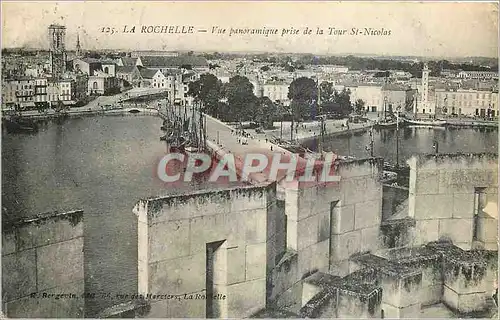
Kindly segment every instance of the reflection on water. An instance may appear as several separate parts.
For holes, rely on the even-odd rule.
[[[491,152],[498,153],[498,130],[489,128],[446,129],[442,128],[437,129],[427,128],[406,127],[399,130],[399,159],[401,164],[415,154],[429,154],[434,152],[433,145],[433,141],[437,139],[439,146],[439,153],[455,153],[459,152],[470,153]],[[340,155],[351,155],[360,158],[368,157],[369,153],[366,148],[370,142],[370,137],[368,132],[333,138],[324,143],[324,149],[328,151],[332,151]],[[391,162],[395,162],[397,153],[396,148],[396,129],[384,129],[380,130],[374,130],[374,152],[375,156],[380,156]],[[308,146],[314,147],[314,142]]]

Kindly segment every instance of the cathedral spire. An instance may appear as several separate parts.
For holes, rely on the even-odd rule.
[[[81,56],[81,47],[79,37],[79,33],[77,33],[76,49],[76,56],[79,57]]]

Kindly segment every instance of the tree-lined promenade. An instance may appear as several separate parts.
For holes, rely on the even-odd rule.
[[[202,74],[199,80],[190,83],[188,94],[194,98],[195,103],[201,104],[203,112],[227,122],[235,122],[252,121],[266,129],[272,127],[273,121],[288,120],[299,122],[313,119],[320,114],[329,113],[335,113],[345,116],[352,112],[354,108],[351,103],[349,90],[336,91],[330,83],[322,82],[319,89],[314,79],[303,77],[295,79],[289,86],[288,98],[292,101],[289,107],[272,101],[267,97],[258,97],[254,94],[253,85],[248,78],[238,75],[231,78],[228,83],[223,83],[212,74]],[[357,100],[356,106],[363,108],[362,102]]]

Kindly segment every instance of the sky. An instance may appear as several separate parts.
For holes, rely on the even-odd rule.
[[[67,26],[66,47],[70,50],[74,49],[78,32],[83,49],[165,50],[170,51],[184,50],[225,52],[230,51],[291,52],[321,54],[362,54],[449,57],[483,56],[488,57],[498,57],[498,3],[484,2],[381,2],[377,3],[361,2],[294,2],[276,1],[230,2],[224,1],[170,2],[146,1],[124,2],[117,1],[57,2],[10,2],[2,1],[2,48],[21,47],[48,48],[47,28],[52,22]],[[194,34],[141,33],[142,26],[158,26],[193,26]],[[263,28],[279,30],[277,35],[228,35],[230,28]],[[352,28],[358,28],[362,34],[366,27],[378,30],[384,35],[350,35]],[[328,35],[328,27],[348,31],[343,35]],[[298,35],[282,35],[283,29],[299,29]],[[226,34],[212,34],[212,27],[226,28]],[[114,28],[120,32],[113,34],[102,33],[102,27]],[[124,26],[136,26],[135,33],[122,33]],[[303,35],[305,27],[314,31],[309,35]],[[318,28],[322,29],[324,34],[316,34]],[[208,32],[198,32],[201,28]]]

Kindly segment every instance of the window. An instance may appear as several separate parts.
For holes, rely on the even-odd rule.
[[[98,89],[98,85],[97,81],[94,81],[93,83],[93,87],[92,88],[94,89]]]

